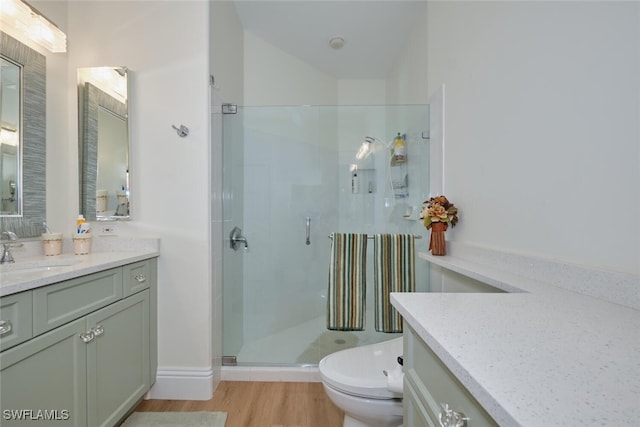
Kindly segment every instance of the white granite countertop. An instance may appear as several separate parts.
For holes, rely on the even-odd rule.
[[[475,279],[505,285],[510,293],[392,293],[391,302],[413,328],[492,417],[502,426],[587,426],[640,425],[640,311],[593,297],[512,274],[486,269]],[[442,256],[456,270],[477,271],[471,263]]]
[[[108,269],[159,256],[159,238],[123,238],[110,237],[106,238],[94,238],[92,253],[85,255],[74,255],[69,242],[65,241],[63,254],[56,256],[43,256],[41,248],[41,241],[25,242],[24,248],[17,248],[13,251],[16,262],[12,264],[5,264],[0,266],[0,296],[5,296]]]

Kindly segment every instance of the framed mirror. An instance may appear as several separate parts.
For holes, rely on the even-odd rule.
[[[0,229],[14,232],[20,237],[33,237],[41,234],[46,216],[46,127],[45,116],[46,94],[46,60],[44,56],[4,33],[0,32],[0,204]]]
[[[80,174],[80,212],[89,220],[131,220],[130,187],[130,147],[128,113],[128,71],[126,67],[95,67],[78,69],[79,154]]]

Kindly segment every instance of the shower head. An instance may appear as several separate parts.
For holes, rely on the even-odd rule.
[[[370,144],[376,143],[376,142],[382,145],[387,148],[390,148],[392,145],[392,141],[388,142],[385,142],[375,137],[370,136],[366,136],[364,141]]]
[[[374,150],[373,146],[376,142],[386,148],[390,148],[392,143],[391,142],[387,143],[375,137],[369,136],[365,136],[364,140],[361,145],[356,154],[356,159],[361,160],[369,156]]]

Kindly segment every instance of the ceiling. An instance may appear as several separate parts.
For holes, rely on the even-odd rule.
[[[418,11],[426,5],[426,0],[287,0],[282,1],[260,0],[235,0],[236,8],[244,29],[286,52],[339,79],[377,79],[386,77],[401,48],[405,45],[408,34],[415,23]],[[333,50],[329,45],[329,38],[337,35],[343,37],[345,41],[343,49]]]

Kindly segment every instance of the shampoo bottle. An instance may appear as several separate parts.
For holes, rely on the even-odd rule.
[[[405,162],[406,158],[406,145],[400,133],[396,133],[398,134],[394,140],[393,149],[393,163],[401,163]]]

